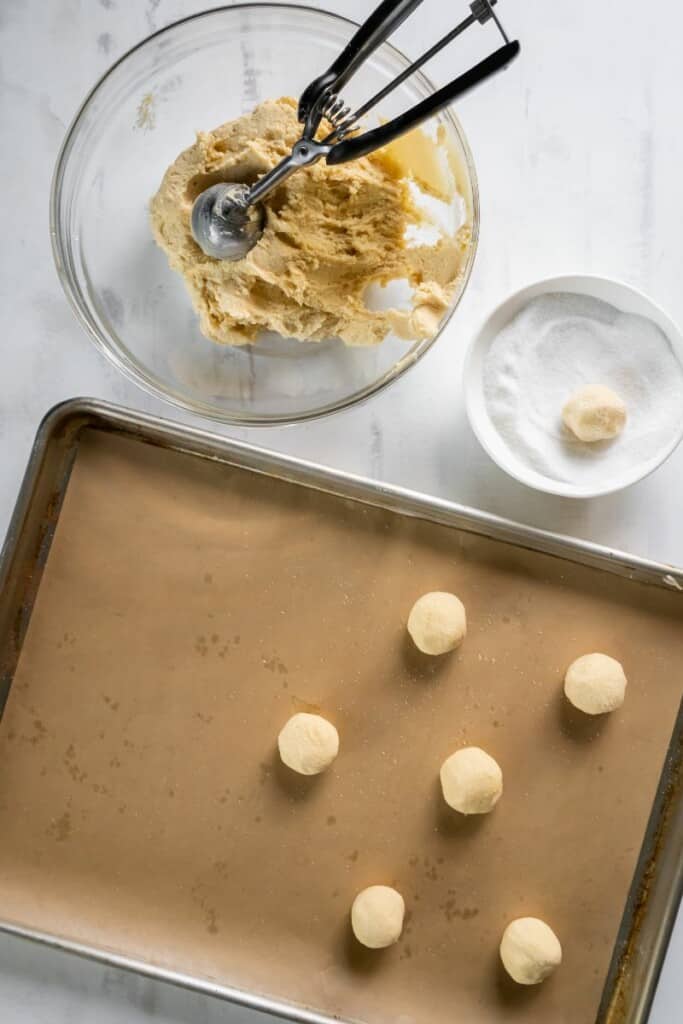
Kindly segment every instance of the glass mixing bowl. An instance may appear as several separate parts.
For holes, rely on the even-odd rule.
[[[336,338],[316,345],[268,335],[244,349],[220,346],[203,337],[183,283],[152,239],[147,208],[169,164],[193,141],[197,130],[208,130],[250,110],[264,98],[296,95],[338,55],[357,27],[344,18],[302,7],[276,4],[244,4],[214,10],[182,20],[149,37],[113,65],[89,95],[70,128],[57,162],[51,195],[51,231],[57,271],[77,317],[97,345],[120,370],[146,390],[192,412],[225,422],[247,424],[281,423],[302,420],[350,406],[396,380],[426,352],[437,338],[410,344],[390,335],[379,347],[349,348]],[[462,169],[460,185],[472,227],[472,242],[451,312],[456,308],[469,278],[477,242],[479,214],[475,169],[462,129],[449,111],[439,115]],[[406,57],[385,43],[342,92],[353,105],[371,96],[408,65]],[[418,72],[381,103],[378,118],[392,118],[434,91],[428,79]]]

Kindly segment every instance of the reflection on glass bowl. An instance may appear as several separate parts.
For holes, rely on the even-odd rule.
[[[314,344],[268,335],[243,348],[222,347],[203,337],[181,278],[171,270],[151,235],[147,209],[167,166],[193,141],[196,130],[206,130],[247,112],[265,98],[297,94],[338,55],[356,28],[349,20],[330,14],[281,4],[247,4],[208,12],[180,21],[145,40],[114,65],[87,98],[68,133],[56,167],[51,198],[51,228],[55,260],[65,291],[78,317],[98,346],[123,372],[146,390],[195,413],[229,423],[258,424],[293,422],[345,408],[379,391],[421,358],[439,336],[411,344],[390,335],[380,346],[350,349],[336,339]],[[469,278],[477,244],[479,217],[477,182],[471,155],[461,128],[449,111],[438,116],[458,161],[466,215],[471,223],[472,241],[450,312],[458,305]],[[386,43],[344,89],[351,104],[372,95],[407,66],[408,60]],[[416,74],[383,101],[377,117],[390,118],[425,98],[434,90],[423,74]]]

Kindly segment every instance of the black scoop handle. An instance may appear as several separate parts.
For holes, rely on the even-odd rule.
[[[520,53],[520,45],[518,41],[508,43],[447,85],[408,111],[385,124],[358,137],[352,137],[333,146],[326,158],[328,164],[335,165],[363,157],[386,145],[415,128],[448,106],[456,99],[477,86],[494,74],[504,69]]]
[[[342,52],[329,69],[308,85],[302,94],[299,102],[298,117],[300,122],[304,122],[312,108],[321,95],[328,90],[336,91],[344,86],[357,70],[368,58],[400,25],[422,2],[422,0],[383,0],[362,26],[358,30]]]

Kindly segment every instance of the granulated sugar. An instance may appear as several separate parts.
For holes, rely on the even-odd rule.
[[[683,424],[683,370],[665,334],[648,318],[624,313],[607,303],[587,296],[564,293],[549,293],[530,302],[494,339],[484,364],[484,396],[490,420],[515,456],[546,477],[580,486],[617,484],[640,466],[644,466],[671,442]],[[627,404],[628,420],[623,433],[614,440],[589,444],[578,441],[564,427],[561,414],[564,403],[579,387],[601,383],[615,391]]]

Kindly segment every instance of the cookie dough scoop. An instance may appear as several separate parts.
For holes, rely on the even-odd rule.
[[[316,163],[324,157],[329,165],[341,164],[368,155],[414,129],[492,75],[506,67],[520,52],[520,42],[509,40],[493,9],[498,0],[475,0],[470,4],[471,14],[446,36],[370,99],[352,112],[337,93],[359,68],[420,4],[423,0],[383,0],[354,36],[332,66],[305,89],[299,104],[299,119],[303,126],[301,139],[296,142],[290,154],[251,186],[238,183],[218,183],[203,191],[195,200],[191,216],[192,235],[204,253],[212,259],[234,261],[244,258],[262,236],[265,224],[264,198],[299,169]],[[492,18],[504,41],[500,48],[415,107],[379,127],[359,135],[355,131],[361,119],[383,99],[449,43],[473,24],[486,24]],[[333,129],[320,140],[315,137],[324,119]]]

